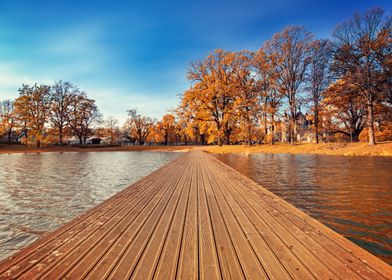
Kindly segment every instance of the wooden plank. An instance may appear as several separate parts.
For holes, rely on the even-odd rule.
[[[203,190],[205,194],[207,202],[207,206],[209,210],[209,214],[211,219],[212,229],[213,230],[219,259],[222,276],[225,279],[245,279],[243,268],[242,268],[236,252],[229,234],[225,225],[221,214],[218,207],[213,193],[211,189],[211,183],[208,179],[205,168],[201,165],[199,167],[202,171],[202,176],[204,184]]]
[[[191,175],[195,165],[191,163],[187,170],[182,171],[185,172],[184,181],[179,183],[181,187],[181,194],[174,207],[174,211],[171,213],[169,208],[162,214],[161,219],[144,251],[137,264],[133,272],[129,276],[135,279],[152,279],[155,273],[155,269],[161,255],[164,244],[174,240],[168,239],[169,232],[174,223],[180,224],[184,223],[185,216],[188,202],[191,182],[192,178]],[[178,253],[179,248],[172,248]]]
[[[212,192],[214,196],[223,219],[232,241],[235,248],[246,278],[261,279],[267,279],[268,277],[263,266],[249,241],[249,236],[246,234],[236,218],[230,207],[224,197],[219,191],[218,184],[210,172],[208,172],[207,176],[210,182]],[[284,270],[276,270],[279,279],[288,279]],[[270,267],[275,267],[273,262]]]
[[[168,233],[167,240],[163,246],[154,276],[154,278],[159,279],[172,279],[175,277],[177,268],[178,261],[179,249],[181,245],[183,230],[187,212],[187,209],[181,209],[182,211],[176,211],[174,218]]]
[[[198,212],[199,222],[198,226],[199,246],[199,275],[200,279],[222,279],[221,270],[221,264],[219,261],[217,250],[217,244],[215,234],[213,230],[211,215],[208,207],[207,200],[204,188],[204,180],[201,168],[198,168],[198,187],[197,191],[198,203]]]
[[[198,181],[199,179],[197,170],[199,169],[196,161],[194,161],[195,166],[192,171],[191,183],[184,226],[182,238],[181,247],[179,251],[178,267],[176,275],[172,275],[172,278],[162,277],[157,278],[164,279],[172,279],[175,277],[179,279],[198,279],[199,277],[198,233],[197,226],[198,221],[197,212],[197,195]],[[162,261],[163,265],[166,263]],[[168,263],[165,264],[168,266]]]

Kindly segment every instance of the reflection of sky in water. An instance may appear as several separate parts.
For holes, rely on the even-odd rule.
[[[217,155],[218,158],[273,192],[361,246],[392,264],[392,159],[385,157],[351,157],[308,155],[264,154],[252,154],[250,155]]]
[[[0,155],[0,260],[37,239],[39,235],[55,228],[89,209],[177,157],[178,153],[142,152],[92,152],[90,153],[57,153]]]

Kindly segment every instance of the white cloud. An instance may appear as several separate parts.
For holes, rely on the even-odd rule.
[[[46,84],[51,83],[51,79],[36,76],[32,76],[24,72],[21,65],[13,64],[0,64],[0,100],[14,98],[18,96],[18,89],[24,84],[28,84],[41,83]]]

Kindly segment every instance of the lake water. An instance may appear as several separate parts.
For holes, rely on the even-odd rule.
[[[215,155],[221,160],[305,212],[390,264],[392,264],[392,158],[382,157],[355,157],[307,155],[267,154],[252,154],[250,155]]]
[[[9,256],[34,241],[42,234],[56,228],[108,198],[177,157],[179,153],[145,152],[98,152],[78,153],[69,153],[16,154],[0,155],[0,260]]]

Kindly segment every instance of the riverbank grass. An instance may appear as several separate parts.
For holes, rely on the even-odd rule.
[[[104,152],[127,151],[155,151],[178,152],[186,152],[193,149],[203,150],[210,153],[239,153],[243,154],[260,153],[293,154],[315,154],[332,155],[355,156],[392,156],[392,142],[383,142],[371,147],[366,143],[322,143],[318,144],[312,143],[298,143],[293,146],[289,144],[281,143],[273,145],[268,144],[264,145],[253,145],[255,146],[241,145],[207,146],[102,146],[87,145],[83,147],[79,146],[53,146],[38,148],[32,148],[22,145],[0,145],[0,154],[21,153],[63,152]]]
[[[201,149],[211,153],[242,153],[242,154],[259,153],[294,154],[313,154],[332,155],[355,156],[392,156],[392,142],[383,142],[371,147],[366,143],[321,143],[317,144],[313,143],[298,143],[293,146],[289,144],[281,143],[273,145],[268,144],[266,145],[256,145],[254,146],[242,145],[208,146]]]

